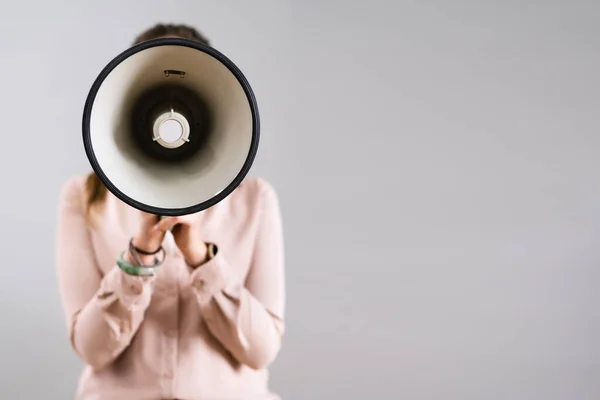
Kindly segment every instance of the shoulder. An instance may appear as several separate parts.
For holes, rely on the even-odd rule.
[[[72,208],[74,207],[79,208],[83,203],[85,191],[85,185],[89,175],[83,174],[74,175],[63,182],[59,191],[59,206]]]
[[[278,202],[278,194],[273,184],[263,177],[249,177],[244,180],[237,190],[245,197],[247,201],[252,201],[257,205],[261,205],[267,203]]]
[[[239,215],[249,214],[257,217],[266,212],[278,211],[279,207],[278,195],[273,184],[263,177],[247,177],[219,206],[217,207]]]

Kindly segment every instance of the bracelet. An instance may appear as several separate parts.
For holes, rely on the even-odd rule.
[[[207,246],[208,260],[210,260],[216,256],[218,251],[218,249],[217,245],[211,242],[206,244],[208,245]]]
[[[117,260],[117,264],[120,269],[126,273],[130,275],[137,276],[154,276],[156,273],[156,267],[148,266],[137,266],[129,263],[124,260],[124,256],[125,252],[122,252],[119,256]]]
[[[196,269],[198,268],[215,257],[218,251],[218,249],[217,245],[211,242],[204,242],[206,246],[207,252],[204,260],[202,260],[199,264],[195,264],[195,265],[188,264],[192,269]]]
[[[130,248],[136,249],[135,250],[136,252],[143,255],[155,255],[159,253],[162,249],[162,244],[156,251],[152,252],[147,252],[149,251],[142,250],[137,247],[133,245],[133,238],[131,238],[130,241]]]
[[[150,267],[154,268],[160,266],[164,261],[166,257],[166,253],[163,247],[164,246],[160,246],[157,252],[162,252],[162,259],[157,258],[159,257],[154,257],[154,265],[146,265],[142,262],[139,254],[139,250],[133,245],[133,241],[130,239],[129,251],[134,260],[138,265],[138,266],[146,268]],[[149,253],[141,253],[143,254],[147,254]]]

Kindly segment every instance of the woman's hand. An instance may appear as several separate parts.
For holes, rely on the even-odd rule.
[[[178,247],[181,251],[187,263],[192,267],[196,267],[205,262],[208,254],[207,246],[200,236],[201,231],[190,216],[183,216],[179,217],[166,217],[154,225],[154,230],[160,232],[164,235],[167,230],[171,229],[173,236]]]
[[[133,239],[133,244],[136,248],[145,252],[154,253],[160,248],[164,239],[165,234],[166,233],[152,228],[159,222],[160,218],[159,216],[143,212],[142,211],[139,228]],[[156,255],[149,255],[139,254],[141,261],[145,264],[153,264]],[[129,255],[129,260],[131,263],[131,255]]]

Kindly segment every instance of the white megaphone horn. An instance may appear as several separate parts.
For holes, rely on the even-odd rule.
[[[83,143],[87,157],[95,173],[110,192],[125,203],[142,211],[162,216],[175,216],[199,212],[216,204],[229,195],[244,179],[251,167],[258,149],[260,126],[257,103],[250,85],[238,67],[224,55],[211,46],[188,39],[167,37],[145,41],[135,45],[116,56],[101,72],[90,89],[83,112]]]

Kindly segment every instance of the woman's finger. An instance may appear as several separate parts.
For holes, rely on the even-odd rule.
[[[153,229],[158,230],[166,231],[170,229],[179,222],[179,217],[165,217],[155,225]]]

